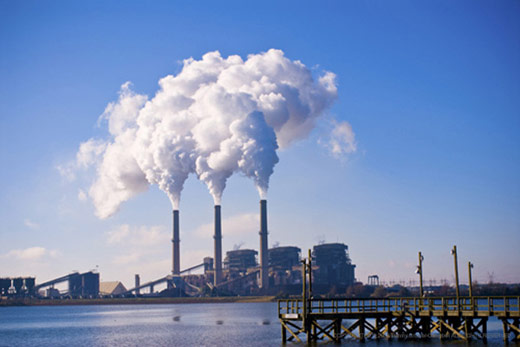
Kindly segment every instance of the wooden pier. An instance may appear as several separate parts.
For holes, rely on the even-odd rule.
[[[396,338],[401,340],[437,337],[441,339],[459,339],[465,341],[477,339],[485,342],[487,338],[487,321],[492,315],[502,321],[504,341],[520,341],[520,297],[466,297],[457,299],[453,297],[421,298],[348,299],[300,299],[278,300],[279,317],[282,329],[282,342],[295,340],[301,342],[304,337],[308,342],[326,339],[336,342],[346,339],[362,341],[369,339],[391,339]]]
[[[310,343],[321,340],[329,340],[335,342],[347,339],[362,341],[369,339],[397,339],[402,340],[435,338],[444,339],[458,339],[464,341],[476,340],[487,341],[487,322],[490,317],[495,317],[502,321],[504,341],[520,341],[520,296],[492,297],[407,297],[359,299],[355,298],[339,299],[318,299],[312,297],[312,274],[310,261],[303,261],[302,269],[302,299],[278,300],[278,313],[281,325],[282,341],[306,341]]]

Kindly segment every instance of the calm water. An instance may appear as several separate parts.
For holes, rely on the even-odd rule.
[[[276,303],[222,303],[218,304],[129,305],[93,306],[6,307],[0,309],[0,346],[281,346],[280,326],[278,321]],[[489,323],[490,345],[501,344],[501,325],[496,321]],[[365,344],[360,344],[350,341],[343,344],[364,346],[379,345],[404,345],[395,340],[391,342],[369,342]],[[429,342],[419,343],[405,343],[406,346],[431,346],[441,344],[434,339]],[[462,345],[452,342],[448,345]]]

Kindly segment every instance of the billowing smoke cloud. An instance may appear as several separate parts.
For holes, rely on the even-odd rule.
[[[193,173],[207,185],[215,203],[219,204],[228,178],[235,173],[241,173],[253,180],[262,198],[266,196],[270,177],[278,160],[277,149],[286,147],[295,141],[306,137],[315,126],[315,121],[332,104],[337,94],[334,73],[326,72],[316,80],[309,69],[300,62],[288,60],[281,50],[272,49],[267,52],[248,56],[247,61],[236,55],[223,58],[218,51],[204,54],[201,60],[187,59],[180,74],[166,76],[159,81],[160,89],[152,99],[132,92],[128,82],[122,85],[118,101],[109,104],[100,119],[107,120],[111,137],[108,141],[90,140],[81,146],[83,162],[97,162],[97,177],[89,192],[99,217],[105,218],[116,212],[122,202],[147,189],[150,184],[156,184],[169,195],[173,208],[178,208],[181,192],[188,176]]]

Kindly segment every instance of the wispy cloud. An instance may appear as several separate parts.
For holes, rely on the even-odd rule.
[[[4,257],[9,258],[15,258],[21,260],[28,260],[32,261],[36,260],[40,260],[43,258],[54,258],[58,255],[58,251],[54,250],[47,250],[45,247],[32,247],[24,249],[17,249],[9,251]]]
[[[78,195],[78,200],[81,201],[86,201],[88,199],[87,195],[84,190],[80,189],[79,188]]]
[[[139,264],[141,259],[145,258],[149,261],[155,261],[158,259],[150,260],[156,257],[158,248],[165,244],[168,244],[170,236],[166,231],[165,226],[133,226],[126,224],[122,224],[107,232],[106,235],[106,242],[110,247],[118,249],[118,253],[112,257],[112,263],[118,265]]]
[[[39,229],[40,227],[40,225],[39,224],[34,222],[29,219],[25,219],[24,221],[24,225],[29,228],[32,229]]]
[[[153,246],[159,244],[163,244],[169,240],[169,236],[164,226],[131,226],[127,224],[123,224],[106,233],[107,244],[125,244],[143,247],[144,246]]]
[[[125,239],[127,238],[130,232],[130,226],[125,224],[126,225],[121,225],[114,229],[108,232],[107,233],[107,243],[109,244],[113,244],[120,243]]]
[[[355,139],[355,135],[351,126],[348,122],[338,122],[333,119],[332,124],[333,128],[332,128],[327,146],[332,155],[336,157],[341,157],[347,154],[356,152],[357,148],[357,144]]]
[[[134,263],[138,261],[141,257],[141,254],[134,252],[133,253],[115,256],[113,259],[113,263],[119,265],[124,265]]]
[[[259,221],[259,214],[255,213],[247,213],[229,217],[222,220],[222,224],[223,234],[228,235],[239,235],[248,234],[258,230],[253,226],[258,225]],[[211,222],[207,224],[203,224],[196,228],[194,232],[197,236],[205,238],[212,235],[214,230],[214,226]]]

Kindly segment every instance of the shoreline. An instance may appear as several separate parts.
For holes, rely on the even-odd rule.
[[[30,298],[20,299],[0,300],[0,307],[21,306],[59,306],[82,305],[118,305],[153,304],[184,304],[207,303],[253,303],[276,302],[275,296],[253,296],[249,297],[178,297],[126,298],[106,298],[84,299],[40,299]]]

